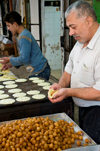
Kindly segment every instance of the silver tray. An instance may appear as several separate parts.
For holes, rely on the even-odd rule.
[[[86,138],[87,138],[91,141],[90,142],[88,145],[88,149],[90,145],[92,147],[91,145],[96,145],[95,141],[84,132],[71,118],[65,113],[56,113],[58,114],[45,115],[41,117],[45,117],[43,118],[48,117],[52,120],[55,121],[61,120],[61,119],[66,121],[70,123],[73,122],[74,124],[74,131],[76,132],[81,130],[83,133],[83,138],[82,145],[84,143]],[[87,147],[80,146],[82,147],[79,147],[74,144],[71,149],[64,150],[64,151],[68,151],[66,150],[71,151],[86,151],[82,149]],[[81,150],[76,150],[77,148],[81,148]],[[92,150],[86,150],[88,151],[92,151]],[[75,149],[72,150],[73,147]],[[93,151],[96,151],[94,149]],[[98,151],[100,151],[100,150],[96,150]]]
[[[100,145],[96,145],[92,146],[82,147],[77,148],[73,148],[65,150],[63,151],[100,151]]]
[[[83,133],[83,140],[81,141],[83,145],[85,143],[85,139],[88,138],[90,140],[90,144],[89,142],[88,147],[82,147],[84,146],[78,147],[78,146],[74,144],[71,149],[63,150],[65,151],[69,150],[67,151],[100,151],[100,147],[99,146],[99,150],[94,150],[96,149],[92,150],[89,150],[89,147],[91,148],[94,147],[95,148],[97,146],[95,142],[96,141],[92,140],[92,138],[87,135],[73,120],[67,115],[65,114],[67,113],[57,113],[57,114],[43,115],[42,117],[45,117],[43,118],[48,117],[50,117],[48,118],[54,121],[63,120],[64,120],[70,123],[73,122],[74,124],[74,130],[75,132],[80,131],[84,132]],[[0,124],[7,123],[9,123],[16,120],[10,120],[12,121],[8,121],[0,122]],[[27,118],[22,118],[24,119],[20,119],[20,120],[24,120]],[[41,117],[42,116],[35,116],[37,117]],[[84,150],[87,148],[88,150]],[[32,118],[34,118],[33,116]],[[94,146],[95,144],[96,146]]]

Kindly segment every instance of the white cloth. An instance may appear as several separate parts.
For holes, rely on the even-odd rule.
[[[87,46],[88,47],[82,48],[83,46],[84,45],[78,42],[75,45],[70,54],[68,62],[65,67],[65,71],[71,74],[71,86],[72,88],[76,88],[93,87],[95,89],[100,90],[100,25],[97,31]],[[74,97],[73,98],[74,101],[78,106],[85,107],[97,105],[100,105],[100,101],[92,101],[84,100]]]

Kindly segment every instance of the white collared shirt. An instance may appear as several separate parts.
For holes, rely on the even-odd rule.
[[[71,74],[71,88],[78,88],[93,87],[95,89],[100,90],[100,25],[97,31],[87,46],[88,47],[83,48],[83,44],[82,44],[78,42],[75,45],[70,54],[69,59],[65,67],[65,71]],[[100,101],[90,101],[81,99],[74,97],[73,98],[74,101],[78,106],[85,107],[97,105],[100,105]]]

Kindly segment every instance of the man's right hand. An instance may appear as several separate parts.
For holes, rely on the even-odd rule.
[[[9,57],[2,57],[4,58],[0,58],[0,63],[5,64],[9,63],[10,59]]]

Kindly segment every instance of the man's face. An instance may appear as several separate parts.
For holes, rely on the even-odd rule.
[[[11,24],[11,23],[6,22],[7,29],[10,31],[11,31],[11,32],[14,36],[17,32],[16,27],[16,23]]]
[[[89,27],[89,25],[87,21],[86,22],[86,17],[79,17],[81,18],[77,17],[77,13],[78,12],[74,11],[72,12],[67,16],[66,21],[66,25],[68,26],[69,30],[69,35],[74,37],[75,39],[76,40],[82,43],[85,43],[90,40]]]

